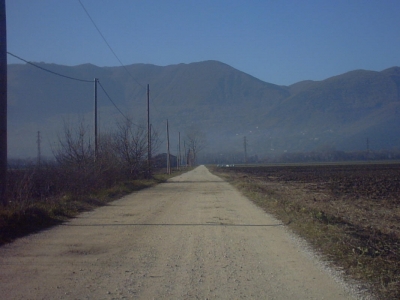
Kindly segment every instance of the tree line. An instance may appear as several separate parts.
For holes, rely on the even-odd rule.
[[[104,133],[99,136],[98,146],[95,150],[91,131],[83,122],[74,127],[64,122],[64,130],[58,137],[58,141],[52,149],[54,160],[40,160],[35,164],[31,164],[18,169],[18,167],[9,169],[7,196],[8,201],[27,202],[63,194],[76,196],[90,193],[101,188],[107,188],[125,180],[133,180],[148,177],[151,171],[147,163],[147,131],[144,126],[136,126],[130,118],[118,123],[115,130],[109,133]],[[153,130],[151,140],[153,153],[157,152],[161,142],[157,131]]]
[[[130,118],[118,122],[114,130],[110,132],[99,134],[96,150],[94,144],[92,130],[82,121],[77,125],[73,126],[65,121],[63,130],[58,136],[58,140],[52,150],[54,159],[48,160],[38,159],[36,163],[31,162],[22,166],[15,165],[8,169],[7,198],[10,203],[28,203],[61,195],[76,197],[90,194],[95,191],[111,187],[121,182],[139,179],[149,178],[157,166],[155,163],[156,155],[160,150],[162,140],[157,130],[151,129],[151,160],[149,165],[148,159],[147,130],[145,126],[135,125]],[[204,133],[195,126],[188,128],[184,137],[185,149],[185,163],[192,165],[197,164],[198,153],[203,150],[206,145]]]

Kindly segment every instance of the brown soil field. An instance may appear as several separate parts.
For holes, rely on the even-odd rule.
[[[328,259],[341,268],[350,276],[367,283],[379,299],[400,299],[400,164],[337,164],[335,165],[296,165],[232,167],[228,168],[211,168],[214,172],[225,177],[233,183],[256,203],[288,224],[292,230],[304,237]]]

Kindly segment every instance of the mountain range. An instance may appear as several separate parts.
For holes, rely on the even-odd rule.
[[[214,153],[243,151],[243,141],[246,136],[248,154],[262,157],[288,152],[298,152],[331,149],[348,151],[357,150],[366,150],[367,144],[372,150],[400,148],[400,67],[394,67],[381,71],[356,70],[320,81],[302,81],[286,87],[265,82],[218,61],[206,61],[194,63],[163,66],[140,64],[117,67],[99,67],[89,64],[70,66],[41,63],[35,63],[38,68],[29,64],[8,64],[8,99],[9,157],[35,156],[37,152],[37,132],[40,130],[42,153],[50,156],[65,123],[86,122],[89,129],[93,121],[94,83],[74,80],[59,76],[53,73],[90,81],[98,77],[100,84],[97,88],[98,98],[100,132],[112,131],[116,123],[129,116],[137,124],[145,124],[147,113],[147,84],[150,88],[150,111],[152,127],[164,138],[164,123],[169,120],[173,146],[177,144],[178,131],[183,137],[187,129],[194,126],[204,132],[207,138],[207,147],[204,152]],[[49,73],[40,68],[55,72]]]

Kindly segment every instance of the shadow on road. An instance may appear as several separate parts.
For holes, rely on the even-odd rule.
[[[137,224],[133,223],[129,224],[124,223],[108,224],[71,224],[65,223],[61,225],[65,226],[75,226],[79,227],[80,226],[84,227],[99,226],[216,226],[237,227],[272,227],[281,226],[285,225],[283,223],[273,224],[232,224],[212,222],[208,223],[207,221],[207,223],[193,224],[167,224],[169,223],[164,224],[160,223],[144,224]]]
[[[164,183],[176,183],[174,184],[179,183],[226,183],[226,182],[221,180],[215,181],[211,181],[203,180],[205,181],[200,180],[198,181],[167,181]]]

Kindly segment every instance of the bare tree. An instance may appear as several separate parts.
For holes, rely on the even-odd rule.
[[[117,124],[117,131],[114,136],[114,146],[116,154],[122,163],[124,167],[128,169],[131,176],[136,177],[141,173],[145,171],[145,161],[147,153],[147,132],[144,126],[138,126],[134,125],[130,119],[124,121]]]
[[[193,162],[193,164],[197,164],[197,159],[199,151],[200,153],[205,148],[207,144],[206,137],[205,133],[199,128],[196,126],[191,126],[186,132],[185,139],[185,143],[189,153],[191,154],[187,156],[190,157]]]
[[[80,169],[86,168],[89,164],[89,162],[93,162],[94,158],[94,149],[89,138],[87,133],[87,129],[82,122],[80,124],[75,130],[71,128],[71,126],[64,121],[64,127],[63,136],[58,138],[58,147],[52,150],[56,161],[62,165],[74,166]]]
[[[95,187],[96,182],[95,175],[94,148],[91,142],[90,135],[82,120],[77,128],[73,128],[64,121],[64,129],[63,134],[59,137],[58,146],[53,151],[54,156],[60,167],[59,179],[63,184],[63,189],[69,192],[80,194],[85,190],[89,190]]]
[[[115,137],[113,133],[103,133],[99,136],[98,149],[98,153],[95,166],[96,172],[96,177],[103,185],[107,186],[111,186],[121,180],[125,179],[123,170],[123,166],[115,150]]]

